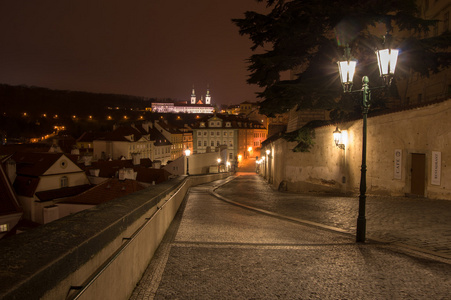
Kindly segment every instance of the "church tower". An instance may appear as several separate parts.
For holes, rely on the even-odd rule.
[[[207,88],[207,92],[205,100],[205,104],[208,105],[212,104],[211,103],[211,97],[208,86]]]
[[[194,87],[194,85],[193,85],[191,97],[191,104],[196,104],[196,97]]]

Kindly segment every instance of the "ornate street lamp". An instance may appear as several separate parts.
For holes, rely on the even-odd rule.
[[[187,162],[187,170],[186,174],[187,176],[191,175],[189,173],[189,157],[191,153],[191,151],[188,147],[185,151],[185,154]]]
[[[350,50],[349,46],[346,46],[344,53],[343,60],[338,62],[339,71],[340,79],[345,93],[346,92],[350,92],[352,88],[353,83],[353,79],[355,72],[357,61],[351,57]]]
[[[365,205],[366,207],[366,175],[367,167],[366,163],[367,131],[367,116],[370,103],[369,103],[371,95],[369,85],[369,79],[367,76],[363,76],[362,81],[363,83],[361,91],[363,96],[362,102],[363,110],[363,127],[362,150],[362,158],[359,203],[359,211],[357,220],[356,239],[357,242],[365,242],[366,228]],[[386,85],[390,85],[395,71],[399,49],[385,49],[376,51],[378,65],[381,78],[382,76]],[[352,81],[355,71],[356,63],[351,63],[355,60],[350,60],[350,50],[348,46],[345,50],[345,60],[338,63],[341,82],[343,86],[344,92],[351,92],[352,85]],[[390,36],[388,33],[384,38],[384,44],[388,43]]]
[[[343,142],[342,134],[341,130],[339,130],[338,125],[333,133],[334,142],[337,148],[344,150],[345,150],[345,144]]]

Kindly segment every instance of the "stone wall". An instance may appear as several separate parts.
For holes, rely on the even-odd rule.
[[[76,296],[81,296],[77,299],[128,299],[137,283],[140,279],[190,187],[196,185],[224,178],[231,174],[225,173],[211,175],[180,177],[135,193],[108,202],[93,208],[60,219],[35,229],[0,241],[0,299],[72,299]],[[83,291],[80,295],[76,294]]]
[[[367,193],[397,196],[411,194],[422,197],[442,199],[451,199],[451,169],[448,165],[451,161],[451,99],[443,102],[413,109],[368,118],[367,169]],[[348,142],[344,150],[337,148],[333,140],[334,126],[325,126],[316,129],[315,145],[309,153],[297,153],[290,151],[297,144],[287,142],[280,138],[269,145],[273,150],[273,157],[269,159],[269,164],[266,169],[272,174],[262,174],[270,180],[276,189],[282,181],[287,183],[288,190],[300,192],[313,191],[328,191],[358,194],[360,181],[362,154],[362,120],[358,120],[339,125],[341,130],[346,130],[348,135]],[[413,168],[412,163],[416,155],[424,156],[425,160],[423,174],[424,192],[413,192],[416,183],[412,184],[413,176],[411,172]],[[436,160],[441,157],[441,161]]]

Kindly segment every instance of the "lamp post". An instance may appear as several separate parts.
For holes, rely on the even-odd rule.
[[[267,177],[269,183],[270,181],[270,163],[269,161],[271,150],[269,149],[266,150],[267,160],[266,158],[267,164]]]
[[[188,147],[185,151],[185,154],[187,162],[187,170],[186,174],[187,176],[191,175],[189,173],[189,157],[191,153],[190,149]]]
[[[356,233],[356,242],[365,242],[366,237],[366,219],[365,215],[366,203],[366,176],[367,166],[366,162],[367,154],[367,116],[370,104],[371,94],[369,86],[369,79],[367,76],[363,76],[362,81],[362,93],[363,121],[362,154],[361,176],[360,185],[359,206]],[[393,78],[398,56],[399,50],[395,49],[385,49],[376,51],[378,65],[381,77],[383,77],[386,85],[390,85]],[[339,61],[338,64],[341,82],[345,93],[350,91],[351,93],[353,77],[355,73],[356,61],[351,59],[349,46],[345,48],[345,61]],[[389,36],[388,32],[384,40],[386,41]]]

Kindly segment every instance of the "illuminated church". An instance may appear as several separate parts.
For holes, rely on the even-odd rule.
[[[211,103],[211,97],[209,89],[207,87],[207,92],[205,96],[205,101],[202,95],[199,101],[196,97],[194,86],[193,87],[191,95],[190,102],[189,104],[188,101],[168,102],[152,103],[152,111],[159,113],[184,113],[209,114],[213,114],[214,108]]]

